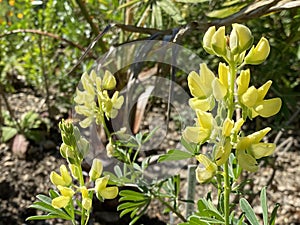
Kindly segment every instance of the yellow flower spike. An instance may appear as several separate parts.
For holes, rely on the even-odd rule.
[[[248,69],[246,70],[242,70],[240,75],[237,79],[237,84],[238,86],[237,93],[239,96],[246,92],[249,86],[250,78],[250,70]]]
[[[280,98],[271,98],[273,99],[264,100],[256,104],[254,110],[261,116],[266,118],[274,115],[278,113],[279,112],[282,105],[282,102]]]
[[[253,46],[246,56],[244,60],[245,63],[255,65],[260,64],[265,61],[269,54],[270,50],[270,46],[268,41],[266,38],[262,37],[256,46],[256,47]]]
[[[221,82],[218,78],[215,78],[212,84],[213,90],[213,94],[216,99],[217,100],[219,101],[224,99],[224,98],[227,93],[227,89]]]
[[[54,198],[51,203],[53,207],[58,209],[59,208],[65,208],[68,204],[70,202],[71,198],[66,196],[60,196],[55,198]]]
[[[196,111],[196,110],[209,111],[213,109],[215,105],[215,101],[213,97],[207,97],[209,98],[201,99],[197,98],[193,98],[189,99],[189,104],[192,109]]]
[[[211,44],[213,51],[217,54],[215,55],[221,56],[225,56],[226,54],[226,41],[225,30],[225,26],[223,26],[219,28],[218,29],[214,34],[212,37],[212,41]]]
[[[250,154],[255,158],[258,159],[271,155],[275,151],[276,145],[273,143],[255,143],[257,144],[252,144],[250,148],[249,149]]]
[[[241,102],[245,105],[250,108],[254,106],[256,104],[258,96],[258,92],[256,88],[253,86],[251,86],[251,87],[247,89],[247,91],[243,94],[241,98]]]
[[[219,79],[222,84],[222,85],[226,87],[226,89],[228,88],[228,84],[229,72],[229,67],[225,65],[227,64],[223,63],[219,63],[218,71]]]
[[[242,150],[237,152],[237,156],[238,164],[244,169],[251,172],[255,172],[259,169],[258,168],[257,162],[255,158],[249,154],[246,153],[245,150]]]
[[[89,210],[91,209],[92,205],[92,201],[89,197],[88,191],[86,187],[85,186],[81,186],[83,187],[80,187],[80,189],[82,196],[82,205],[84,209]]]
[[[216,173],[217,169],[217,165],[214,163],[204,155],[202,154],[198,155],[197,154],[196,158],[199,162],[200,163],[197,168],[196,171],[196,178],[199,183],[204,183],[210,180]]]
[[[112,73],[110,71],[106,70],[102,81],[103,82],[102,84],[102,88],[106,90],[111,90],[115,88],[116,86],[116,80]]]
[[[89,176],[92,181],[94,181],[100,177],[102,173],[103,169],[103,166],[101,160],[94,158],[96,159],[93,159],[92,167],[91,168],[89,172]]]
[[[238,52],[241,53],[249,49],[251,46],[253,42],[253,37],[251,32],[249,28],[241,24],[234,23],[233,25],[232,23],[233,31],[234,29],[237,33],[238,39]]]
[[[216,165],[220,166],[224,164],[228,159],[231,152],[232,146],[230,142],[230,139],[227,139],[224,146],[218,146],[216,150],[215,157]]]
[[[209,28],[206,32],[203,38],[203,47],[206,52],[213,55],[214,54],[215,54],[213,50],[212,49],[211,42],[212,44],[212,38],[216,31],[216,30],[215,26],[213,26]]]
[[[233,128],[234,124],[234,121],[228,118],[226,118],[223,124],[222,131],[222,135],[226,137],[229,137]]]
[[[118,193],[118,187],[115,186],[111,187],[106,187],[107,184],[109,179],[109,178],[108,174],[107,176],[100,178],[98,178],[95,182],[95,189],[97,198],[101,200],[102,199],[112,199],[116,197],[117,197]]]
[[[70,198],[76,193],[70,188],[59,185],[57,187],[60,192],[63,196],[70,197]]]
[[[198,74],[194,71],[193,71],[189,73],[187,80],[188,80],[188,84],[190,91],[192,95],[192,96],[201,98],[206,97],[204,91],[203,93],[202,88],[203,84],[201,82],[199,74]]]

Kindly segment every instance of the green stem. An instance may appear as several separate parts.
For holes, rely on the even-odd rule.
[[[82,170],[81,164],[80,162],[78,166],[79,170],[79,181],[80,187],[84,186],[85,184],[83,175]],[[81,215],[81,225],[85,225],[87,220],[89,219],[87,218],[86,220],[86,214],[85,216],[86,211],[82,206]]]
[[[231,189],[229,177],[228,166],[228,160],[224,165],[224,207],[225,221],[225,225],[229,225],[230,224],[229,221],[230,210],[229,206],[230,200],[230,195]]]

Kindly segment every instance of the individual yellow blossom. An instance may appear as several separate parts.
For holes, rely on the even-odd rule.
[[[264,98],[266,95],[272,83],[272,81],[268,81],[258,89],[257,90],[254,86],[248,87],[247,88],[248,78],[249,77],[248,72],[244,72],[238,77],[242,77],[237,81],[238,87],[238,97],[241,103],[247,107],[251,110],[251,117],[253,118],[259,115],[266,118],[274,115],[278,113],[281,107],[282,103],[280,98],[275,98],[264,100]],[[242,79],[245,78],[245,82],[243,85]]]
[[[108,144],[106,146],[107,155],[110,159],[113,155],[114,151],[114,147],[111,141],[111,139]]]
[[[119,92],[118,91],[114,92],[114,93],[111,99],[110,99],[106,90],[102,92],[102,107],[105,114],[107,118],[112,118],[112,119],[116,117],[118,113],[118,111],[121,107],[124,101],[124,97],[123,96],[119,96]]]
[[[249,87],[250,79],[250,70],[248,69],[246,70],[242,70],[239,77],[238,77],[236,82],[237,82],[238,87],[237,92],[238,95],[240,96],[247,91],[248,87]]]
[[[196,158],[199,162],[200,163],[197,168],[196,171],[196,178],[199,183],[204,183],[209,181],[216,173],[217,169],[217,165],[214,163],[204,155],[202,154],[198,155],[197,154]]]
[[[230,136],[232,130],[234,125],[234,121],[228,118],[226,118],[223,124],[222,131],[222,135],[226,137]]]
[[[268,127],[264,129],[263,129],[240,139],[237,144],[236,149],[236,154],[238,161],[239,165],[244,169],[253,172],[257,171],[258,167],[256,160],[257,159],[271,155],[274,151],[276,147],[276,145],[272,143],[264,143],[260,142],[263,138],[263,137],[272,129]]]
[[[117,197],[118,193],[118,187],[114,186],[110,187],[107,187],[107,184],[109,180],[109,176],[108,175],[101,178],[98,178],[95,182],[95,189],[96,195],[99,200],[108,199],[112,199],[116,197]]]
[[[19,19],[22,19],[24,15],[22,13],[18,13],[17,16]]]
[[[265,61],[269,54],[270,50],[270,48],[268,40],[265,38],[263,36],[255,47],[253,46],[248,53],[245,58],[244,61],[246,64],[250,64],[255,65],[260,64]]]
[[[89,176],[92,181],[94,181],[100,177],[102,173],[103,169],[103,166],[101,160],[94,158],[96,159],[93,159],[92,167],[91,168],[89,172]]]
[[[214,107],[214,100],[212,95],[213,93],[212,83],[215,78],[213,72],[209,69],[205,63],[201,63],[203,64],[200,64],[200,73],[198,74],[194,71],[191,72],[188,77],[188,85],[191,93],[194,98],[191,98],[189,101],[191,108],[195,110],[198,109],[205,111],[212,110]]]
[[[67,186],[71,185],[72,181],[72,179],[65,165],[61,165],[60,167],[60,171],[61,175],[60,175],[53,171],[50,174],[50,179],[52,183],[56,186],[60,185],[63,186]]]
[[[102,88],[105,90],[111,90],[115,88],[116,86],[116,80],[114,76],[107,70],[106,69],[103,79],[102,84]]]
[[[214,122],[214,121],[213,117],[211,113],[205,112],[201,110],[196,110],[197,118],[195,127],[188,127],[183,131],[183,135],[182,133],[184,139],[190,142],[197,143],[203,143],[208,140],[211,134],[213,128]]]
[[[70,188],[59,185],[57,187],[59,190],[61,194],[61,196],[57,197],[52,200],[52,206],[55,208],[63,208],[67,206],[72,198],[72,196],[76,193]]]
[[[69,164],[69,168],[74,179],[78,179],[79,177],[79,169],[77,165],[73,164]]]
[[[82,196],[82,205],[85,210],[90,210],[92,206],[92,200],[89,196],[87,188],[85,186],[81,186],[83,187],[80,187],[80,189]]]
[[[224,146],[222,145],[217,146],[215,153],[215,159],[216,165],[220,166],[224,164],[228,159],[231,152],[232,146],[230,142],[230,139],[226,139],[225,145]]]

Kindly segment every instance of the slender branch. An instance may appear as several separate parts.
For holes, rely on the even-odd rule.
[[[35,34],[43,36],[46,36],[57,40],[62,41],[70,45],[71,46],[75,47],[82,51],[85,51],[85,48],[80,45],[69,40],[65,38],[59,36],[55,34],[49,32],[33,29],[15,29],[17,30],[13,30],[3,33],[5,34],[0,34],[0,39],[10,35],[21,33],[28,33]]]
[[[76,0],[76,2],[78,5],[84,17],[91,27],[93,33],[97,36],[100,32],[100,31],[97,25],[93,22],[92,18],[89,13],[84,2],[81,0]],[[108,50],[105,44],[102,40],[99,40],[99,44],[102,51],[104,53]]]

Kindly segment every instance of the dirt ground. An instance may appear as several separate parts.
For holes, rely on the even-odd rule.
[[[35,215],[36,211],[27,207],[35,201],[35,196],[40,193],[46,194],[52,185],[49,180],[49,175],[51,171],[56,170],[64,161],[59,154],[58,147],[61,141],[58,133],[53,132],[48,138],[42,141],[39,145],[33,144],[29,144],[27,151],[24,155],[20,155],[13,153],[11,143],[1,143],[0,148],[0,225],[8,225],[12,224],[21,225],[29,224],[44,225],[49,225],[53,224],[60,225],[68,223],[57,220],[47,221],[37,221],[25,222],[25,218],[32,215]],[[269,186],[267,191],[269,210],[273,208],[275,203],[279,203],[278,217],[276,221],[277,225],[300,225],[300,135],[299,131],[291,131],[282,136],[279,143],[289,140],[292,145],[288,148],[280,147],[264,167],[264,164],[257,174],[250,175],[254,183],[247,188],[255,193],[268,183]],[[119,221],[115,206],[111,206],[108,202],[108,205],[98,205],[93,212],[91,223],[99,225],[128,224],[128,218]],[[155,202],[150,207],[147,215],[135,224],[149,224],[154,225],[170,223],[169,215],[161,215],[162,210],[161,206]],[[205,191],[210,190],[210,186],[201,186],[197,184],[197,193],[201,196]],[[175,133],[171,133],[166,143],[173,145],[176,141]],[[258,202],[258,197],[254,195],[249,197],[255,206]],[[261,216],[261,209],[257,205],[254,210]],[[182,195],[185,195],[186,186],[182,185]],[[180,173],[185,174],[185,167],[179,169]],[[29,100],[38,103],[39,99],[33,98]],[[186,179],[183,174],[182,180],[183,185]],[[28,96],[21,97],[26,99],[28,104]],[[14,98],[19,100],[20,96]],[[176,218],[174,224],[177,224]]]

